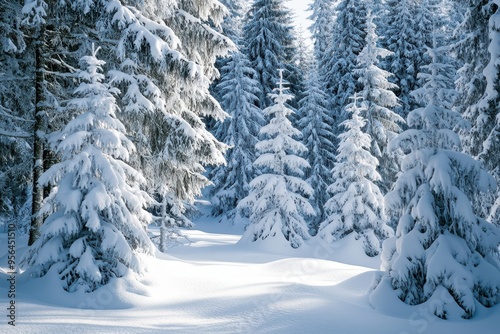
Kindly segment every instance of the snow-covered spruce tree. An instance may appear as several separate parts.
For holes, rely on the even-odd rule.
[[[312,13],[310,18],[313,22],[309,29],[314,39],[313,55],[318,67],[318,77],[321,83],[323,84],[325,73],[322,72],[327,68],[324,63],[328,59],[323,55],[331,48],[334,20],[334,0],[315,0],[310,4],[309,9]]]
[[[384,60],[381,66],[395,75],[389,80],[398,87],[395,92],[399,100],[400,105],[394,108],[395,112],[405,119],[410,111],[419,107],[411,94],[418,86],[418,79],[419,67],[422,66],[423,56],[425,52],[425,41],[421,41],[416,37],[419,26],[417,25],[415,12],[418,6],[415,0],[388,0],[385,2],[386,12],[384,16],[384,24],[381,28],[381,35],[384,36],[382,43],[383,47],[392,52]]]
[[[315,191],[311,201],[317,215],[310,225],[313,234],[316,233],[319,223],[325,219],[323,207],[327,199],[326,188],[332,183],[331,174],[335,158],[333,153],[335,150],[332,130],[333,120],[329,115],[327,97],[320,86],[317,71],[313,71],[306,83],[307,89],[305,92],[305,96],[299,103],[299,107],[298,114],[300,115],[299,126],[302,131],[304,145],[308,148],[307,159],[311,167],[307,170],[306,175],[307,181]]]
[[[220,2],[228,9],[228,13],[221,24],[221,28],[224,35],[233,41],[237,45],[241,44],[242,31],[243,19],[245,15],[242,0],[221,0]],[[222,69],[231,60],[231,55],[217,58],[215,65],[217,69],[220,73],[220,77],[217,78],[212,82],[211,89],[216,100],[220,102],[221,98],[220,94],[217,89],[217,85],[218,85],[222,76],[224,76]],[[206,120],[207,126],[211,131],[215,124],[214,120],[210,119]]]
[[[429,63],[425,55],[427,45],[432,45],[432,40],[434,33],[442,32],[440,29],[450,24],[444,22],[445,16],[448,17],[445,13],[446,8],[445,1],[447,0],[417,0],[414,8],[416,27],[414,34],[421,44],[421,62],[420,66],[424,66]]]
[[[257,95],[259,95],[258,82],[254,79],[256,75],[245,55],[240,52],[234,52],[229,62],[222,69],[224,75],[216,88],[221,96],[221,104],[223,108],[231,117],[223,122],[216,124],[215,134],[218,139],[231,146],[226,155],[226,165],[220,166],[211,171],[210,178],[214,186],[211,190],[212,206],[212,214],[217,216],[223,214],[232,219],[234,215],[234,211],[239,201],[248,195],[249,183],[255,176],[253,164],[256,158],[255,149],[260,129],[264,124],[262,111],[255,106],[258,100]]]
[[[360,88],[359,94],[366,106],[363,115],[367,122],[364,131],[370,136],[372,141],[370,151],[373,156],[377,158],[379,162],[378,170],[382,179],[377,181],[382,193],[385,194],[389,191],[399,170],[397,152],[390,152],[387,148],[389,142],[393,139],[395,135],[401,131],[400,124],[404,123],[404,119],[393,111],[392,109],[398,105],[398,100],[392,89],[397,88],[394,84],[389,82],[388,79],[393,74],[378,67],[381,58],[388,56],[391,52],[377,46],[378,37],[375,31],[375,25],[371,13],[368,13],[367,18],[366,29],[365,46],[358,56],[356,68],[353,72],[357,75]]]
[[[25,230],[31,214],[30,182],[31,178],[32,160],[30,147],[32,142],[32,116],[33,82],[28,79],[33,71],[33,59],[26,50],[27,46],[21,26],[21,12],[22,4],[18,1],[11,1],[1,0],[0,5],[0,151],[0,202],[0,229],[5,223],[16,222],[19,229]]]
[[[290,10],[284,4],[284,0],[256,0],[253,3],[243,28],[243,43],[252,67],[257,73],[261,93],[259,97],[261,110],[273,104],[269,96],[272,92],[278,79],[276,69],[283,68],[287,70],[288,75],[294,77],[290,89],[291,93],[298,97],[301,93],[300,88],[302,81],[293,62],[293,58],[296,54],[294,44],[292,17]]]
[[[241,37],[244,13],[244,8],[242,0],[219,0],[228,9],[228,13],[221,25],[222,30],[225,36],[232,40],[236,45]]]
[[[379,161],[370,153],[371,143],[371,137],[362,131],[367,123],[362,114],[367,112],[367,102],[358,107],[358,97],[354,95],[353,102],[346,107],[346,112],[353,115],[341,124],[347,131],[339,135],[340,141],[335,166],[332,171],[334,182],[327,188],[332,197],[326,202],[324,207],[326,218],[319,227],[318,235],[328,243],[338,241],[352,234],[366,255],[372,257],[378,255],[381,250],[381,242],[391,236],[393,232],[385,223],[383,196],[375,182],[380,180],[380,175],[376,170]]]
[[[71,67],[77,67],[79,53],[92,41],[98,41],[103,49],[101,53],[112,76],[117,78],[113,83],[125,94],[116,100],[123,113],[119,115],[141,155],[132,155],[130,162],[147,176],[149,193],[160,193],[167,192],[174,195],[177,204],[192,200],[209,181],[203,176],[204,165],[223,163],[224,145],[220,143],[206,130],[201,118],[205,116],[219,119],[225,116],[219,105],[210,94],[208,88],[211,81],[217,74],[214,64],[216,57],[224,55],[233,45],[231,41],[216,31],[226,11],[218,1],[186,0],[161,1],[153,0],[140,1],[124,0],[53,2],[48,6],[41,0],[27,1],[25,8],[32,22],[47,22],[42,27],[48,27],[50,22],[57,21],[66,24],[54,25],[62,30],[71,27],[70,38],[53,38],[78,52],[65,52],[61,57],[66,73],[57,77],[70,79]],[[49,92],[59,91],[57,86],[47,85]],[[157,185],[162,185],[163,189],[155,189]],[[42,74],[53,73],[38,71]]]
[[[41,183],[51,183],[56,186],[46,200],[40,213],[48,215],[41,229],[41,235],[29,250],[25,259],[36,275],[43,276],[54,266],[66,291],[73,292],[81,289],[88,293],[107,283],[114,277],[121,277],[131,270],[138,273],[142,273],[141,253],[152,253],[152,246],[145,229],[151,217],[144,209],[149,197],[139,189],[139,184],[145,181],[139,172],[130,167],[126,162],[135,148],[131,141],[125,136],[125,127],[116,117],[117,107],[114,95],[117,91],[105,84],[102,69],[104,62],[96,58],[97,50],[92,50],[92,54],[81,59],[82,69],[78,76],[82,82],[75,92],[76,97],[69,102],[68,107],[77,112],[77,116],[66,125],[62,131],[52,134],[50,139],[55,151],[60,154],[61,160],[42,175]]]
[[[440,62],[440,48],[433,47],[428,52],[431,62],[420,75],[426,84],[418,93],[425,98],[425,107],[414,110],[408,116],[409,129],[398,136],[392,144],[402,148],[406,154],[400,175],[393,191],[386,196],[386,206],[390,215],[399,220],[396,236],[387,240],[383,245],[382,268],[385,272],[376,282],[377,286],[371,294],[371,301],[373,305],[385,298],[381,292],[389,290],[380,286],[390,285],[399,298],[407,304],[416,305],[431,300],[428,305],[436,316],[446,319],[458,317],[469,318],[473,316],[479,304],[489,307],[500,302],[500,269],[498,261],[498,246],[500,242],[500,230],[474,213],[470,200],[481,191],[490,191],[494,186],[494,179],[471,156],[460,152],[460,140],[453,128],[463,122],[460,114],[447,108],[441,102],[448,92],[445,79],[449,66]]]
[[[148,191],[155,194],[159,201],[159,212],[166,215],[155,222],[170,229],[171,223],[185,225],[186,221],[182,214],[186,208],[209,182],[204,175],[206,165],[221,165],[224,161],[223,153],[225,146],[214,138],[206,129],[201,117],[210,117],[219,121],[226,116],[217,101],[210,95],[209,86],[218,73],[214,65],[216,58],[224,55],[235,46],[229,39],[211,27],[219,28],[226,10],[218,1],[182,0],[164,7],[139,7],[139,9],[121,8],[110,10],[112,27],[118,29],[123,25],[128,28],[119,32],[119,48],[117,54],[121,66],[111,73],[117,78],[115,82],[125,93],[123,99],[128,129],[135,134],[135,141],[141,153],[133,163],[144,172],[148,180]],[[138,38],[148,47],[144,50],[140,43],[134,42]],[[167,200],[168,205],[161,204]]]
[[[499,46],[500,40],[500,1],[491,1],[492,13],[489,19],[489,36],[490,42],[488,48],[489,56],[489,61],[483,71],[486,81],[486,85],[484,95],[474,108],[475,114],[468,116],[472,116],[473,128],[470,134],[471,142],[476,141],[476,145],[481,145],[474,148],[474,152],[478,152],[476,156],[493,175],[500,185],[500,112],[498,108],[500,101],[500,71],[498,64],[500,57],[500,50]],[[500,226],[500,190],[497,195],[497,199],[490,212],[490,219]],[[484,208],[492,202],[485,198],[486,204]]]
[[[309,40],[308,41],[309,37],[305,35],[305,30],[300,26],[297,30],[295,45],[296,45],[296,54],[294,60],[301,73],[304,83],[302,84],[303,88],[303,94],[307,86],[305,82],[310,76],[310,72],[314,71],[315,63],[314,56],[310,47],[308,44]]]
[[[71,74],[78,65],[78,59],[80,55],[81,38],[76,36],[89,35],[89,30],[85,20],[77,20],[73,10],[60,10],[63,5],[41,0],[26,0],[21,11],[23,33],[30,38],[25,39],[27,43],[25,55],[31,59],[31,63],[26,74],[34,79],[34,91],[30,103],[32,107],[32,126],[33,140],[31,144],[32,154],[32,188],[31,201],[32,215],[28,245],[31,245],[38,237],[42,220],[41,216],[37,214],[41,207],[44,198],[48,193],[48,188],[43,188],[38,180],[43,172],[48,169],[55,159],[49,146],[46,142],[46,135],[55,130],[67,119],[66,115],[56,112],[60,105],[60,100],[67,100],[75,86],[74,79]],[[79,11],[83,7],[81,3],[74,3],[72,7]]]
[[[305,239],[309,238],[308,228],[305,218],[314,216],[315,212],[308,200],[314,190],[301,178],[304,174],[303,169],[309,167],[307,161],[295,154],[307,153],[307,147],[292,138],[300,135],[300,131],[294,128],[287,117],[293,112],[284,104],[294,96],[286,93],[282,76],[284,71],[280,70],[280,79],[277,87],[271,97],[275,101],[274,105],[265,109],[264,113],[272,117],[271,122],[261,129],[260,134],[266,138],[257,143],[256,148],[260,155],[253,164],[263,173],[251,181],[249,195],[240,202],[237,207],[239,214],[249,217],[250,223],[241,240],[260,241],[270,238],[276,243],[280,240],[294,248],[300,247]]]
[[[359,88],[359,84],[357,84],[357,77],[354,71],[356,67],[357,57],[364,47],[366,34],[366,22],[367,6],[365,0],[343,0],[336,6],[336,20],[335,20],[329,49],[327,49],[323,55],[324,59],[319,60],[319,64],[324,70],[325,93],[330,97],[329,108],[331,115],[335,120],[334,131],[339,135],[339,125],[345,118],[344,112],[345,106],[349,103],[349,99]]]
[[[487,82],[483,73],[490,59],[490,55],[488,51],[489,39],[489,19],[491,15],[491,10],[489,6],[490,0],[483,0],[479,1],[471,0],[455,0],[464,9],[464,18],[455,31],[454,36],[455,43],[453,46],[453,51],[459,64],[459,69],[457,74],[456,87],[459,94],[454,107],[471,123],[471,128],[460,133],[465,151],[475,157],[479,155],[483,148],[483,144],[489,131],[484,128],[493,124],[492,119],[488,117],[485,118],[484,110],[478,106],[478,102],[483,96],[486,90]]]

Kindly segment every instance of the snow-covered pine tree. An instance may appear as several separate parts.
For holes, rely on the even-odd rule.
[[[367,15],[365,45],[363,49],[359,54],[357,58],[357,65],[353,72],[357,75],[360,88],[359,94],[366,106],[363,115],[367,122],[364,131],[370,136],[372,141],[370,151],[373,156],[377,158],[379,162],[378,171],[381,176],[381,180],[378,180],[378,184],[383,194],[386,194],[390,189],[394,181],[399,168],[397,152],[390,152],[387,148],[389,142],[393,139],[395,135],[401,131],[400,124],[404,124],[404,119],[393,111],[392,109],[398,105],[398,100],[392,89],[396,88],[395,84],[389,82],[388,79],[393,74],[378,67],[380,59],[389,55],[390,51],[377,46],[378,37],[375,30],[375,25],[370,11]]]
[[[489,56],[489,61],[482,73],[486,79],[486,85],[484,95],[473,109],[473,113],[467,115],[473,123],[473,127],[469,136],[471,144],[475,142],[477,146],[473,148],[473,152],[478,154],[476,156],[493,175],[500,185],[500,112],[498,108],[500,101],[500,71],[498,64],[500,57],[500,50],[499,46],[500,40],[500,1],[495,0],[490,2],[491,15],[489,19],[489,44],[488,48]],[[496,201],[491,210],[488,207],[494,200],[485,199],[483,208],[490,211],[489,218],[500,226],[500,190],[496,196]]]
[[[5,223],[16,222],[19,229],[24,229],[29,225],[31,201],[30,185],[32,165],[32,153],[30,149],[32,142],[32,114],[33,83],[29,79],[33,69],[33,59],[26,50],[27,45],[20,21],[22,4],[18,1],[0,0],[0,127],[0,170],[0,229]]]
[[[385,2],[386,12],[384,16],[384,24],[381,28],[383,37],[382,43],[383,47],[392,52],[384,60],[381,66],[395,75],[389,80],[398,87],[395,92],[399,100],[400,105],[395,107],[394,111],[402,117],[406,119],[407,114],[418,107],[416,102],[411,94],[418,86],[418,79],[419,67],[422,66],[422,57],[425,51],[425,41],[420,41],[417,37],[416,30],[420,29],[417,24],[415,15],[418,5],[416,1],[412,0],[388,0]]]
[[[352,115],[341,124],[347,131],[339,135],[340,141],[335,166],[332,171],[334,182],[328,187],[328,191],[331,195],[324,207],[326,218],[319,227],[318,235],[328,243],[335,242],[352,235],[366,254],[371,257],[378,255],[381,250],[381,242],[391,236],[394,232],[385,223],[383,196],[375,182],[380,180],[380,175],[377,171],[378,161],[371,153],[371,136],[363,132],[367,122],[362,115],[367,113],[368,104],[364,102],[359,108],[358,96],[354,95],[353,102],[346,107],[346,112]]]
[[[244,14],[245,16],[242,0],[221,0],[220,2],[228,9],[228,13],[221,25],[221,29],[225,36],[232,40],[235,44],[239,46],[241,45],[242,29]],[[231,55],[227,56],[217,58],[215,65],[220,74],[221,75],[212,82],[211,89],[216,100],[220,102],[221,98],[220,94],[216,88],[224,74],[221,69],[231,60]],[[207,126],[211,131],[215,124],[214,120],[210,119],[206,120]]]
[[[295,154],[307,153],[307,148],[293,138],[301,135],[301,132],[294,128],[287,117],[293,112],[284,105],[294,96],[286,93],[283,78],[283,70],[279,70],[279,80],[278,85],[271,97],[276,103],[265,109],[264,113],[272,118],[269,123],[261,129],[260,134],[266,138],[257,143],[256,148],[260,154],[253,165],[263,173],[251,181],[249,195],[238,204],[238,213],[249,217],[250,223],[241,240],[260,241],[272,238],[273,242],[281,242],[297,249],[303,244],[304,240],[309,238],[308,228],[305,218],[314,216],[315,212],[308,200],[314,190],[301,178],[304,174],[303,169],[310,167],[307,161]]]
[[[141,154],[132,156],[131,163],[147,175],[148,190],[152,193],[161,191],[154,186],[162,184],[168,187],[167,193],[175,195],[175,203],[192,200],[209,181],[203,176],[204,165],[223,163],[224,144],[220,143],[206,130],[201,118],[205,116],[220,119],[226,116],[208,90],[209,84],[217,74],[214,63],[217,56],[221,56],[234,47],[231,41],[217,31],[226,9],[217,0],[176,0],[164,2],[153,0],[139,1],[120,1],[114,0],[98,1],[50,2],[50,7],[42,0],[27,1],[24,10],[30,23],[51,33],[46,27],[56,27],[58,31],[67,33],[54,36],[53,41],[62,42],[62,55],[52,51],[60,59],[59,63],[64,69],[55,82],[71,81],[71,68],[76,68],[81,51],[92,41],[97,41],[102,46],[107,68],[114,70],[115,83],[124,94],[116,101],[123,112],[120,116]],[[68,99],[65,89],[58,89],[61,85],[47,85],[49,93],[63,92],[63,101]],[[41,74],[52,75],[53,71],[37,71]],[[67,46],[77,51],[68,53]],[[45,128],[35,133],[46,133]],[[57,103],[44,103],[53,107]],[[54,20],[65,24],[53,24]],[[80,36],[89,36],[85,40]],[[37,160],[44,160],[37,155]]]
[[[316,234],[319,223],[325,219],[323,207],[327,199],[327,195],[326,188],[332,183],[331,174],[331,170],[334,165],[335,157],[333,152],[335,151],[332,129],[334,121],[330,116],[327,108],[328,104],[327,96],[323,91],[320,85],[318,77],[317,70],[314,69],[306,83],[307,89],[305,92],[305,96],[299,103],[299,107],[298,114],[300,115],[299,126],[303,135],[303,142],[308,150],[306,159],[311,166],[306,173],[307,182],[311,185],[314,190],[314,195],[311,202],[317,214],[315,218],[310,224],[312,234]]]
[[[453,46],[453,50],[459,64],[459,69],[457,73],[456,87],[459,94],[454,107],[471,123],[471,128],[460,133],[465,151],[475,157],[479,155],[483,148],[483,144],[489,131],[485,128],[492,124],[491,119],[487,121],[485,120],[482,108],[479,108],[478,103],[485,93],[487,82],[483,73],[490,60],[490,55],[488,51],[489,39],[489,19],[491,15],[491,10],[488,5],[491,0],[456,0],[460,7],[464,12],[464,18],[457,28],[453,36],[455,41]],[[470,51],[475,49],[475,53]]]
[[[323,55],[323,59],[319,60],[319,64],[324,70],[324,77],[325,93],[330,97],[329,108],[331,115],[335,120],[334,129],[336,135],[340,134],[340,129],[339,125],[345,118],[344,112],[345,106],[349,103],[349,99],[359,88],[357,81],[357,77],[354,71],[356,67],[357,57],[364,47],[366,34],[366,25],[367,5],[365,0],[342,0],[336,7],[334,26],[329,47]]]
[[[125,126],[115,117],[118,109],[114,95],[118,92],[105,83],[102,68],[104,62],[96,58],[97,50],[92,50],[92,54],[81,59],[81,70],[78,76],[82,82],[75,92],[75,97],[67,104],[77,115],[62,130],[51,135],[50,141],[61,160],[42,175],[40,183],[52,183],[55,187],[43,205],[40,215],[48,215],[41,229],[41,235],[29,250],[25,259],[35,275],[43,277],[53,266],[62,280],[63,288],[70,292],[81,290],[88,292],[108,283],[112,278],[124,276],[129,270],[140,273],[144,270],[140,259],[141,253],[152,253],[152,245],[145,230],[151,216],[144,209],[149,197],[139,189],[139,184],[145,181],[140,173],[126,163],[135,147],[125,134]]]
[[[242,34],[242,29],[244,13],[244,8],[242,0],[219,0],[228,9],[228,13],[221,25],[222,30],[225,36],[232,40],[236,44],[238,44]]]
[[[300,25],[297,29],[295,44],[296,48],[296,53],[294,57],[294,61],[301,73],[301,77],[304,81],[303,85],[303,93],[305,92],[306,86],[305,82],[309,76],[309,73],[314,70],[314,57],[308,44],[308,36],[305,36],[305,31]]]
[[[284,4],[284,0],[255,0],[251,7],[243,29],[243,43],[252,67],[257,73],[261,94],[259,98],[261,110],[273,104],[269,96],[273,91],[275,84],[279,79],[276,73],[276,69],[283,68],[287,70],[288,74],[294,78],[290,88],[291,93],[299,97],[301,93],[300,88],[303,79],[297,72],[297,68],[293,62],[293,58],[296,54],[295,50],[293,33],[292,16],[291,12]],[[294,101],[290,101],[293,105]]]
[[[156,140],[160,147],[154,143],[150,146],[159,148],[160,162],[157,172],[157,182],[163,182],[169,189],[169,197],[174,199],[168,217],[178,222],[179,227],[188,223],[184,216],[178,216],[184,212],[187,205],[192,207],[195,197],[201,195],[201,189],[210,183],[204,174],[206,165],[217,166],[225,162],[223,154],[228,147],[217,140],[206,128],[202,118],[211,118],[218,122],[227,116],[209,90],[210,84],[220,74],[214,64],[217,58],[226,56],[229,52],[235,50],[235,43],[218,31],[227,12],[223,5],[218,0],[178,0],[178,8],[164,19],[179,39],[178,48],[191,64],[188,68],[198,68],[190,75],[179,73],[162,78],[167,86],[174,81],[173,94],[167,94],[167,117],[163,116],[165,126],[160,129],[161,134]]]
[[[310,4],[309,9],[312,13],[310,17],[309,17],[313,22],[309,29],[314,40],[313,55],[318,67],[318,77],[323,86],[325,74],[324,71],[326,68],[324,62],[328,61],[324,54],[331,48],[334,20],[334,0],[315,0]]]
[[[401,147],[406,154],[400,175],[393,191],[386,196],[386,206],[390,215],[399,220],[396,236],[387,240],[383,245],[382,268],[385,272],[376,281],[376,288],[371,294],[371,303],[376,304],[386,298],[381,291],[394,291],[401,300],[410,305],[416,305],[431,300],[428,305],[436,316],[446,319],[459,317],[470,318],[475,314],[478,303],[487,307],[500,303],[500,268],[498,260],[498,246],[500,242],[500,230],[474,213],[470,200],[481,191],[491,191],[494,187],[494,180],[472,156],[460,152],[460,139],[453,129],[464,122],[460,114],[447,108],[445,103],[449,90],[446,80],[450,67],[440,60],[441,49],[435,45],[427,51],[431,62],[420,75],[426,85],[416,93],[424,98],[425,107],[414,110],[408,116],[409,129],[401,134],[394,140],[393,145]],[[392,287],[387,289],[384,285]]]
[[[82,45],[80,36],[90,34],[85,20],[78,20],[74,10],[78,11],[85,7],[82,3],[73,3],[70,10],[66,11],[59,10],[67,4],[48,2],[41,0],[26,0],[22,9],[22,22],[23,32],[27,37],[27,47],[25,55],[32,59],[27,75],[34,78],[34,93],[31,100],[33,125],[32,130],[33,135],[32,150],[32,198],[31,203],[32,215],[28,245],[31,245],[37,239],[42,222],[42,218],[37,214],[41,207],[44,198],[48,193],[48,188],[43,188],[38,180],[43,172],[48,169],[55,159],[46,140],[47,134],[57,129],[67,120],[65,114],[56,112],[60,105],[61,100],[67,100],[75,86],[74,79],[71,74],[77,67]],[[72,27],[70,32],[68,27]]]
[[[221,69],[224,75],[216,88],[221,97],[221,104],[223,108],[231,117],[227,120],[216,125],[215,134],[218,139],[231,146],[226,156],[227,164],[213,169],[210,174],[210,179],[215,186],[211,189],[212,207],[212,214],[217,216],[223,214],[232,219],[234,215],[234,211],[239,201],[248,195],[250,181],[255,177],[253,163],[256,157],[255,150],[259,132],[264,123],[262,111],[256,106],[260,92],[258,88],[258,82],[254,79],[256,75],[245,55],[240,52],[233,52],[230,61]]]
[[[443,21],[446,8],[445,1],[447,0],[417,0],[415,4],[414,11],[416,27],[414,35],[418,40],[421,46],[421,62],[420,66],[424,66],[430,62],[426,58],[426,46],[432,45],[432,40],[434,33],[440,33],[443,26],[446,25]]]

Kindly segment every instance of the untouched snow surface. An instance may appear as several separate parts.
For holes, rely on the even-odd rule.
[[[383,305],[376,305],[381,310],[377,311],[370,306],[367,292],[377,271],[378,259],[364,260],[362,254],[348,254],[359,250],[342,249],[342,245],[317,245],[313,239],[296,251],[283,244],[276,246],[269,243],[238,243],[243,229],[202,215],[196,223],[196,228],[186,232],[191,243],[173,248],[168,255],[158,254],[158,258],[149,260],[149,273],[137,282],[132,277],[115,281],[91,294],[67,293],[60,288],[52,272],[42,279],[31,280],[23,275],[18,277],[16,304],[17,316],[15,329],[7,324],[7,300],[5,246],[1,249],[0,300],[2,316],[0,333],[73,333],[301,333],[399,333],[497,333],[500,320],[500,307],[480,308],[476,317],[471,320],[443,321],[431,315],[427,304],[411,307],[389,297]],[[1,234],[0,245],[6,245],[5,235]],[[26,240],[21,237],[17,244],[25,244]]]

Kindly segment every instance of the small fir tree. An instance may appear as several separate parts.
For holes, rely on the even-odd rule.
[[[76,97],[69,102],[69,106],[77,115],[60,131],[50,136],[54,151],[60,154],[61,160],[42,175],[41,182],[45,184],[51,183],[55,186],[39,214],[47,216],[41,230],[41,235],[29,250],[25,261],[37,276],[44,276],[52,266],[57,265],[57,270],[65,290],[72,292],[79,290],[90,292],[107,283],[114,277],[124,276],[129,270],[140,273],[144,270],[140,253],[152,253],[152,245],[145,230],[151,216],[143,209],[148,201],[148,196],[139,189],[139,184],[144,182],[143,176],[126,163],[135,147],[125,135],[125,127],[116,117],[117,108],[114,96],[118,92],[104,83],[104,76],[101,72],[104,62],[96,58],[97,50],[92,50],[92,54],[81,59],[82,69],[78,75],[82,82],[75,92]]]
[[[318,235],[329,243],[340,240],[350,235],[354,235],[354,239],[359,241],[366,255],[372,257],[378,255],[381,250],[381,242],[394,233],[385,223],[383,196],[375,182],[380,180],[380,175],[377,171],[378,161],[370,152],[371,142],[370,136],[362,131],[367,121],[360,115],[365,112],[367,107],[365,102],[359,109],[356,94],[352,103],[346,107],[346,112],[352,115],[350,119],[345,120],[342,124],[347,130],[339,136],[340,142],[335,166],[332,172],[334,182],[327,188],[332,197],[326,202],[325,207],[326,218],[322,223],[319,229]]]
[[[279,70],[280,79],[274,93],[270,97],[275,101],[274,105],[265,109],[264,113],[272,118],[269,124],[261,129],[260,134],[266,138],[257,143],[256,148],[260,154],[253,165],[260,169],[262,174],[253,179],[250,184],[251,189],[249,195],[241,201],[238,207],[238,212],[250,218],[250,224],[241,239],[254,241],[263,240],[270,238],[286,240],[285,242],[295,249],[301,246],[304,240],[309,238],[307,222],[305,218],[314,216],[315,212],[308,200],[314,190],[301,178],[304,174],[303,169],[310,167],[306,160],[296,155],[306,153],[308,148],[293,138],[300,136],[300,132],[294,128],[288,118],[292,111],[284,104],[294,96],[286,93],[282,76],[283,70]]]

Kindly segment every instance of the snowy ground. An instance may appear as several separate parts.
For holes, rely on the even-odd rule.
[[[429,305],[410,307],[396,300],[388,299],[383,311],[376,311],[370,306],[367,293],[378,266],[377,261],[364,261],[361,256],[351,255],[349,261],[358,265],[339,262],[350,251],[311,243],[298,252],[274,246],[238,244],[242,227],[234,227],[203,216],[196,221],[196,229],[186,232],[193,243],[172,249],[169,255],[161,255],[156,259],[150,259],[149,273],[138,282],[122,279],[89,295],[67,294],[56,287],[54,280],[49,277],[33,280],[19,276],[16,300],[16,330],[7,324],[7,300],[6,274],[0,272],[0,304],[3,311],[0,333],[73,333],[317,333],[480,333],[484,334],[497,333],[500,322],[500,305],[490,309],[481,308],[473,320],[444,321],[429,315]],[[6,260],[2,249],[0,266],[5,270]],[[5,235],[1,234],[0,245],[6,245]]]

